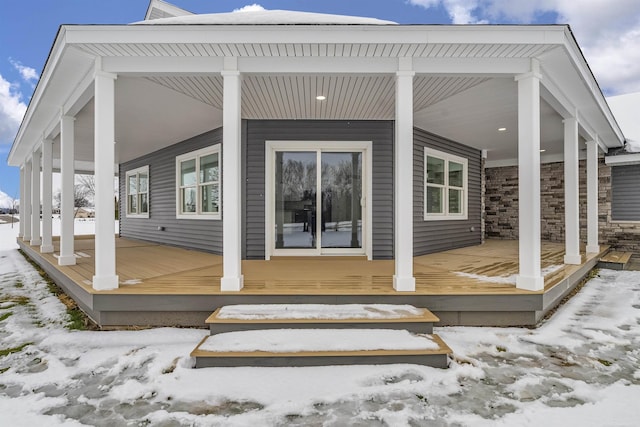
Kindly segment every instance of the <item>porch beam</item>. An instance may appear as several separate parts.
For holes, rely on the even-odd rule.
[[[101,71],[98,63],[94,79],[95,98],[94,139],[95,189],[95,274],[92,280],[93,288],[97,290],[105,290],[118,288],[119,279],[116,273],[116,258],[114,224],[115,220],[114,183],[113,167],[115,160],[115,81],[118,76]]]
[[[225,58],[225,69],[221,73],[223,77],[223,133],[222,156],[222,184],[223,256],[223,276],[220,282],[221,291],[240,291],[243,286],[243,278],[241,266],[241,222],[242,210],[241,187],[241,76],[237,66],[237,58]]]
[[[397,70],[397,58],[345,57],[332,57],[330,62],[326,62],[326,57],[248,57],[238,58],[238,69],[241,73],[264,74],[385,74],[393,75]],[[132,75],[208,75],[224,71],[224,58],[214,57],[111,57],[103,59],[103,69],[107,72]],[[413,58],[413,69],[417,74],[442,75],[480,75],[493,76],[521,74],[529,70],[528,58]],[[74,96],[81,100],[82,91]]]
[[[394,180],[394,241],[395,273],[393,279],[393,286],[396,291],[410,292],[415,290],[415,279],[413,275],[413,139],[413,80],[415,73],[412,69],[411,58],[400,58],[398,65],[398,71],[396,72],[395,125]]]
[[[31,230],[32,226],[31,211],[31,204],[32,202],[31,197],[32,165],[32,160],[28,159],[25,163],[24,170],[24,189],[23,198],[21,201],[21,212],[24,207],[24,220],[23,241],[28,242],[31,240]]]
[[[575,117],[564,119],[564,194],[565,216],[565,249],[564,264],[580,265],[582,261],[580,253],[580,230],[579,207],[579,159],[578,122]]]
[[[538,61],[532,60],[530,73],[522,75],[516,77],[518,88],[518,170],[519,204],[519,273],[516,279],[516,286],[521,289],[536,291],[544,289],[544,281],[541,271],[541,236],[540,171],[540,74]]]
[[[40,250],[41,253],[52,253],[54,249],[52,242],[52,156],[52,148],[53,142],[48,139],[44,139],[42,145],[42,231],[42,240]]]
[[[75,128],[74,127],[75,118],[68,116],[62,116],[60,120],[60,157],[61,181],[60,214],[61,222],[60,245],[60,252],[58,258],[58,265],[75,265],[76,261],[74,253],[74,180],[75,176],[74,163]]]
[[[587,167],[587,240],[586,253],[600,253],[599,239],[598,193],[598,188],[599,184],[598,179],[598,145],[597,141],[592,140],[586,142],[587,150],[586,169]]]

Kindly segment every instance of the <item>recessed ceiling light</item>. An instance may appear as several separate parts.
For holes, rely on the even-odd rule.
[[[323,95],[318,95],[317,97],[316,95],[316,100],[322,101],[326,99],[327,98]]]
[[[498,128],[499,133],[500,132],[502,132],[506,131],[506,128],[505,127],[500,127],[502,128]]]
[[[542,153],[546,151],[545,149],[541,149],[539,150],[541,154]]]

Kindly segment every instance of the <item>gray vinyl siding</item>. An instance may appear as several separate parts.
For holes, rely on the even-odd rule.
[[[120,165],[120,233],[122,237],[151,241],[158,243],[195,249],[218,254],[222,254],[222,221],[213,219],[209,220],[181,219],[176,219],[176,156],[217,144],[222,142],[222,128],[200,135],[147,155]],[[126,189],[126,172],[146,165],[149,165],[149,218],[127,218],[125,209]],[[164,231],[160,231],[157,227],[164,227]]]
[[[473,245],[481,244],[481,151],[415,128],[414,133],[414,154],[413,158],[414,174],[414,252],[415,256]],[[424,221],[424,151],[425,147],[445,152],[468,159],[468,220],[444,220]]]
[[[640,165],[629,165],[625,166],[614,166],[611,168],[612,180],[612,197],[611,210],[612,220],[617,221],[640,221]]]
[[[393,142],[394,130],[392,121],[359,121],[263,120],[251,120],[245,122],[246,142],[246,158],[244,164],[246,204],[243,222],[245,226],[245,238],[243,242],[243,254],[246,259],[264,259],[265,255],[265,141],[272,140],[315,141],[373,141],[373,180],[372,187],[373,199],[372,203],[373,215],[373,259],[393,259]]]

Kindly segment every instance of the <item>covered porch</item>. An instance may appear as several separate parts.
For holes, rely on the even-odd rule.
[[[95,241],[93,236],[75,237],[75,265],[60,266],[52,253],[42,253],[39,247],[18,238],[21,248],[51,276],[99,325],[203,325],[206,317],[215,309],[223,305],[243,303],[386,303],[411,304],[431,309],[441,320],[441,324],[488,325],[512,325],[535,324],[581,281],[609,248],[604,248],[598,253],[586,253],[582,247],[580,264],[563,264],[565,249],[563,244],[542,241],[542,267],[545,284],[543,291],[530,291],[517,288],[515,283],[518,271],[518,240],[490,240],[481,245],[415,257],[412,261],[416,279],[415,292],[397,293],[393,287],[394,260],[368,260],[364,257],[280,257],[269,260],[242,260],[242,267],[245,277],[245,286],[237,293],[222,292],[219,285],[223,272],[223,256],[130,239],[116,238],[116,271],[120,281],[118,288],[110,290],[96,290],[91,283],[94,272]],[[56,248],[60,241],[54,238],[53,243]]]

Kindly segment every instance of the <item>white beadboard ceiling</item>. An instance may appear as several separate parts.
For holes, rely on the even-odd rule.
[[[366,119],[382,120],[394,118],[395,79],[391,76],[379,75],[357,76],[333,76],[329,75],[311,76],[282,75],[278,76],[252,75],[244,77],[242,92],[242,117],[249,119]],[[485,77],[457,77],[417,76],[414,81],[414,112],[423,109],[489,80]],[[212,76],[151,76],[146,79],[222,110],[222,77]],[[315,100],[317,95],[324,95],[327,100],[321,101]]]

